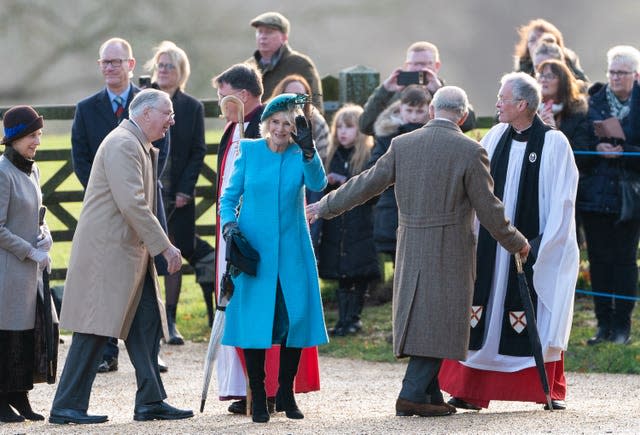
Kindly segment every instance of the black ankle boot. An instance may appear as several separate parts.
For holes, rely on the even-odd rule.
[[[167,305],[166,308],[167,321],[169,334],[169,339],[168,344],[175,345],[184,345],[184,340],[180,333],[177,329],[176,324],[176,317],[177,305]]]
[[[275,410],[278,412],[285,411],[286,416],[291,419],[303,419],[304,415],[299,409],[295,400],[293,388],[294,381],[298,368],[301,352],[301,348],[291,348],[281,345],[280,351],[279,382],[279,387],[276,395],[275,404]]]
[[[338,305],[338,320],[334,328],[328,330],[329,335],[336,336],[346,336],[346,328],[348,325],[348,317],[347,319],[349,308],[349,292],[343,289],[338,288],[336,292],[336,296]]]
[[[22,422],[26,419],[20,415],[16,414],[13,410],[9,405],[7,398],[8,397],[7,393],[0,393],[0,422],[7,423],[13,423]]]
[[[260,423],[264,423],[269,422],[270,418],[267,406],[267,400],[264,382],[265,378],[265,349],[243,349],[252,397],[251,405],[253,422]]]
[[[12,392],[7,394],[7,402],[20,413],[20,415],[29,420],[36,421],[44,420],[44,416],[33,411],[28,398],[28,392],[24,391],[25,392]]]
[[[610,328],[603,326],[599,326],[594,336],[587,340],[587,345],[595,345],[606,341],[610,341],[612,336],[612,332]]]

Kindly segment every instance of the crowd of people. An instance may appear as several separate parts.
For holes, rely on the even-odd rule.
[[[408,46],[405,60],[373,92],[363,107],[346,103],[326,122],[319,74],[312,60],[289,45],[290,21],[279,12],[266,12],[252,19],[257,49],[247,61],[230,66],[212,79],[226,123],[220,143],[217,162],[215,249],[195,232],[195,188],[205,155],[203,105],[185,91],[191,70],[186,52],[172,41],[161,41],[145,66],[151,77],[132,83],[136,61],[129,41],[112,37],[98,48],[98,65],[106,86],[77,104],[71,132],[73,170],[86,192],[73,240],[59,324],[74,334],[47,421],[57,424],[90,424],[106,422],[109,416],[87,414],[95,375],[118,370],[119,340],[123,340],[136,372],[135,421],[192,418],[193,412],[168,405],[160,373],[169,369],[159,356],[161,343],[180,345],[185,342],[177,327],[183,259],[195,269],[211,325],[224,302],[225,326],[217,359],[218,394],[230,413],[251,414],[253,422],[265,424],[276,411],[291,419],[304,419],[294,394],[320,390],[317,347],[333,336],[356,334],[363,329],[362,314],[369,285],[380,278],[379,253],[391,254],[395,268],[393,288],[393,353],[410,359],[395,408],[396,416],[446,416],[462,409],[480,410],[494,400],[530,401],[565,410],[567,385],[563,364],[571,327],[580,246],[587,246],[598,329],[586,344],[629,344],[638,277],[636,258],[640,234],[640,162],[628,153],[640,153],[640,52],[632,46],[613,46],[607,53],[607,83],[590,83],[575,52],[564,45],[563,34],[548,20],[534,19],[520,28],[514,55],[514,71],[501,77],[496,104],[498,122],[479,143],[463,133],[475,128],[475,114],[465,91],[440,77],[441,55],[435,44],[421,40]],[[46,221],[35,158],[45,121],[31,106],[19,105],[3,113],[4,149],[0,164],[0,423],[45,419],[31,408],[28,393],[36,382],[56,382],[58,321],[48,286],[52,240]],[[336,281],[337,323],[326,329],[318,278]],[[524,273],[535,308],[535,329],[529,323],[518,289],[516,257],[525,260]],[[552,402],[545,401],[529,336],[538,333]],[[164,306],[159,276],[164,275]]]

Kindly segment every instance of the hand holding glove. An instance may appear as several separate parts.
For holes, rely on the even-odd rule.
[[[231,238],[234,234],[236,234],[240,233],[240,231],[237,223],[235,222],[229,222],[224,226],[223,231],[223,237],[226,243],[229,243]]]
[[[291,133],[291,136],[296,144],[301,148],[305,161],[308,161],[312,159],[316,151],[312,136],[312,131],[310,122],[302,115],[299,115],[295,118],[297,134]]]
[[[36,245],[37,249],[45,251],[45,252],[49,252],[52,246],[53,242],[51,235],[48,233],[43,233],[41,237],[42,238],[39,238]]]

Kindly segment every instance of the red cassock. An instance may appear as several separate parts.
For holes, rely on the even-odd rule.
[[[540,403],[547,403],[541,384],[540,378],[536,367],[531,367],[515,372],[503,372],[477,369],[468,367],[457,361],[444,360],[438,378],[442,390],[457,398],[483,408],[487,408],[491,400],[520,401]],[[559,361],[545,363],[545,369],[547,374],[552,400],[565,400],[566,392],[566,380],[564,372],[564,355],[563,353]]]

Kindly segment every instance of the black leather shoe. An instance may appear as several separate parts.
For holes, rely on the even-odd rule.
[[[235,414],[246,415],[246,400],[242,399],[231,403],[228,408],[228,411]],[[268,397],[267,400],[267,408],[269,413],[272,414],[275,412],[275,398]]]
[[[118,359],[116,358],[112,358],[108,360],[104,360],[98,367],[97,373],[105,373],[115,371],[119,370],[118,369]]]
[[[139,421],[162,420],[173,420],[189,418],[193,417],[193,410],[182,410],[174,407],[163,401],[148,404],[136,406],[134,412],[134,420]]]
[[[611,340],[612,332],[609,328],[602,327],[598,327],[595,335],[587,340],[587,345],[595,345],[607,341]]]
[[[552,400],[551,403],[553,410],[565,410],[567,407],[566,402],[563,400]],[[545,410],[549,410],[549,406],[545,403],[544,408]]]
[[[459,398],[453,397],[452,397],[447,403],[457,408],[477,411],[481,410],[481,408],[477,406],[463,400]]]
[[[247,414],[246,413],[246,401],[247,400],[243,399],[231,403],[228,408],[228,411],[231,413],[243,415]]]
[[[15,413],[14,411],[8,404],[4,399],[0,404],[0,422],[5,423],[17,423],[26,421],[24,417]]]
[[[44,416],[33,411],[28,398],[28,392],[24,391],[19,392],[12,392],[7,394],[7,400],[9,405],[10,405],[18,411],[20,415],[26,419],[33,421],[40,421],[44,420]]]
[[[160,372],[162,373],[166,373],[168,370],[168,366],[158,355],[158,367]]]
[[[67,424],[71,423],[78,424],[96,424],[105,422],[108,420],[108,416],[104,415],[89,415],[84,411],[72,409],[64,409],[52,408],[49,418],[49,422],[55,424]]]

